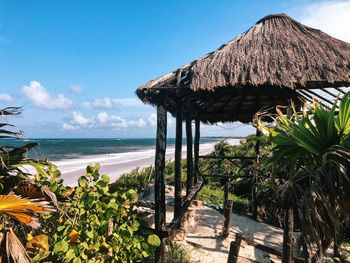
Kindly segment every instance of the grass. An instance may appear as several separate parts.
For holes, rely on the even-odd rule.
[[[224,192],[219,185],[215,184],[208,184],[204,186],[203,186],[201,190],[198,195],[202,200],[208,203],[216,206],[223,205],[224,196]],[[234,202],[233,211],[234,211],[238,213],[245,213],[249,211],[249,200],[245,198],[241,198],[231,193],[229,195],[229,199],[233,200]]]
[[[167,247],[168,249],[166,253],[166,262],[169,263],[191,263],[193,262],[191,259],[189,252],[180,245],[170,240],[168,240],[167,243]]]
[[[114,183],[110,184],[110,188],[111,192],[115,192],[122,189],[133,189],[140,193],[146,188],[148,182],[153,180],[154,176],[154,170],[152,166],[147,167],[142,169],[138,167],[132,170],[131,172],[124,174],[117,180]]]
[[[138,167],[129,172],[124,174],[118,179],[114,183],[110,184],[110,189],[113,193],[122,189],[134,189],[139,193],[143,192],[146,188],[147,184],[154,181],[155,171],[153,165],[143,168]],[[174,161],[168,160],[170,161],[166,161],[165,167],[164,171],[165,179],[168,185],[174,185],[175,167]],[[183,170],[182,171],[182,178],[183,184],[186,180],[186,160],[183,160],[182,163]]]

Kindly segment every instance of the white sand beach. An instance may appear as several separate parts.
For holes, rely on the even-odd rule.
[[[79,177],[84,174],[86,170],[86,166],[90,163],[94,164],[99,163],[101,164],[100,174],[108,174],[113,182],[123,174],[128,172],[137,167],[145,167],[154,164],[155,149],[153,148],[148,149],[130,152],[122,153],[99,155],[84,156],[76,159],[66,159],[55,162],[62,174],[65,183],[72,186],[76,185]],[[208,143],[200,144],[200,155],[208,154],[213,150],[216,143]],[[166,160],[174,159],[174,155],[175,151],[174,146],[169,146],[166,151]],[[182,156],[186,159],[186,148],[184,145]],[[239,142],[237,140],[228,140],[230,144]]]

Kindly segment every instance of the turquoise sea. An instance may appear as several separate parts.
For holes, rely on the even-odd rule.
[[[49,160],[54,161],[65,159],[73,159],[80,158],[84,156],[102,155],[111,154],[125,153],[138,151],[142,151],[148,149],[154,149],[156,140],[153,138],[91,138],[87,139],[79,138],[65,139],[67,138],[43,139],[11,140],[0,140],[0,145],[5,145],[9,146],[22,145],[35,142],[39,145],[29,152],[30,157],[38,159],[44,159],[48,158]],[[208,137],[203,137],[201,140],[201,144],[212,143],[220,140],[220,138]],[[170,137],[167,142],[169,147],[174,146],[175,139]],[[187,143],[184,139],[183,144]]]

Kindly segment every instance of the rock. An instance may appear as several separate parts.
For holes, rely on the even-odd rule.
[[[194,207],[199,207],[203,206],[203,201],[201,200],[194,200],[193,199],[192,204]]]
[[[184,240],[184,239],[186,235],[186,231],[182,229],[178,229],[180,230],[174,230],[172,234],[171,235],[171,240],[176,241],[180,241]]]

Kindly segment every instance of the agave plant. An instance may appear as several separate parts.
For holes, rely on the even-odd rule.
[[[337,243],[341,237],[344,225],[349,223],[350,207],[350,94],[346,94],[341,101],[337,110],[337,100],[331,109],[319,105],[315,100],[313,108],[309,106],[302,114],[298,114],[292,105],[293,113],[288,118],[277,108],[278,116],[275,120],[276,126],[269,129],[260,122],[259,127],[264,133],[268,135],[274,144],[273,153],[268,163],[272,167],[274,175],[279,174],[283,179],[278,191],[279,197],[283,206],[291,208],[296,212],[300,219],[302,233],[306,239],[310,249],[316,245],[320,254],[324,253],[332,241]]]

